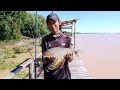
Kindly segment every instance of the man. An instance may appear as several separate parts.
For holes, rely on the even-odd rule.
[[[60,27],[61,23],[59,18],[58,15],[52,12],[53,13],[51,13],[47,16],[46,21],[48,28],[49,29],[51,33],[48,35],[43,37],[42,40],[42,53],[47,50],[54,47],[61,47],[70,48],[71,44],[71,39],[72,38],[68,37],[61,32]],[[56,58],[57,57],[51,56],[45,60],[44,58],[43,61],[44,65],[43,63],[44,75],[44,79],[71,79],[71,75],[68,64],[70,63],[68,62],[71,62],[73,58],[73,54],[69,52],[63,57],[65,58],[65,62],[63,66],[62,66],[56,70],[50,70],[47,68],[48,64],[48,63],[44,63],[46,60],[50,62],[49,63]]]

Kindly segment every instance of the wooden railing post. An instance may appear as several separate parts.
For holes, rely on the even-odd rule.
[[[76,34],[76,30],[75,26],[76,22],[74,22],[74,49],[75,47],[75,40]]]
[[[35,73],[34,66],[34,62],[33,62],[29,64],[29,79],[35,79]]]

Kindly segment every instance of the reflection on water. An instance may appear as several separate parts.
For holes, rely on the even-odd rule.
[[[93,78],[120,78],[120,34],[112,34],[106,33],[108,34],[77,34],[76,37],[76,48],[79,48],[81,51],[81,55],[80,55],[82,60],[83,60],[88,70]]]

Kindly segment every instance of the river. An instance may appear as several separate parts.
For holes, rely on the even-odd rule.
[[[98,79],[119,79],[120,77],[120,34],[108,33],[99,33],[95,34],[77,34],[76,37],[76,47],[78,50],[79,48],[81,52],[80,53],[81,59],[83,60],[88,71],[91,75],[93,78]]]

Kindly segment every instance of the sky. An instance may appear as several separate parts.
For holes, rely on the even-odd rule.
[[[57,14],[61,20],[62,21],[72,20],[75,19],[79,19],[76,23],[76,31],[82,33],[120,33],[120,11],[53,11],[53,12]],[[48,14],[50,14],[52,11],[37,11],[37,14],[44,16],[46,18]],[[35,13],[36,13],[36,11],[30,11],[28,12]]]

